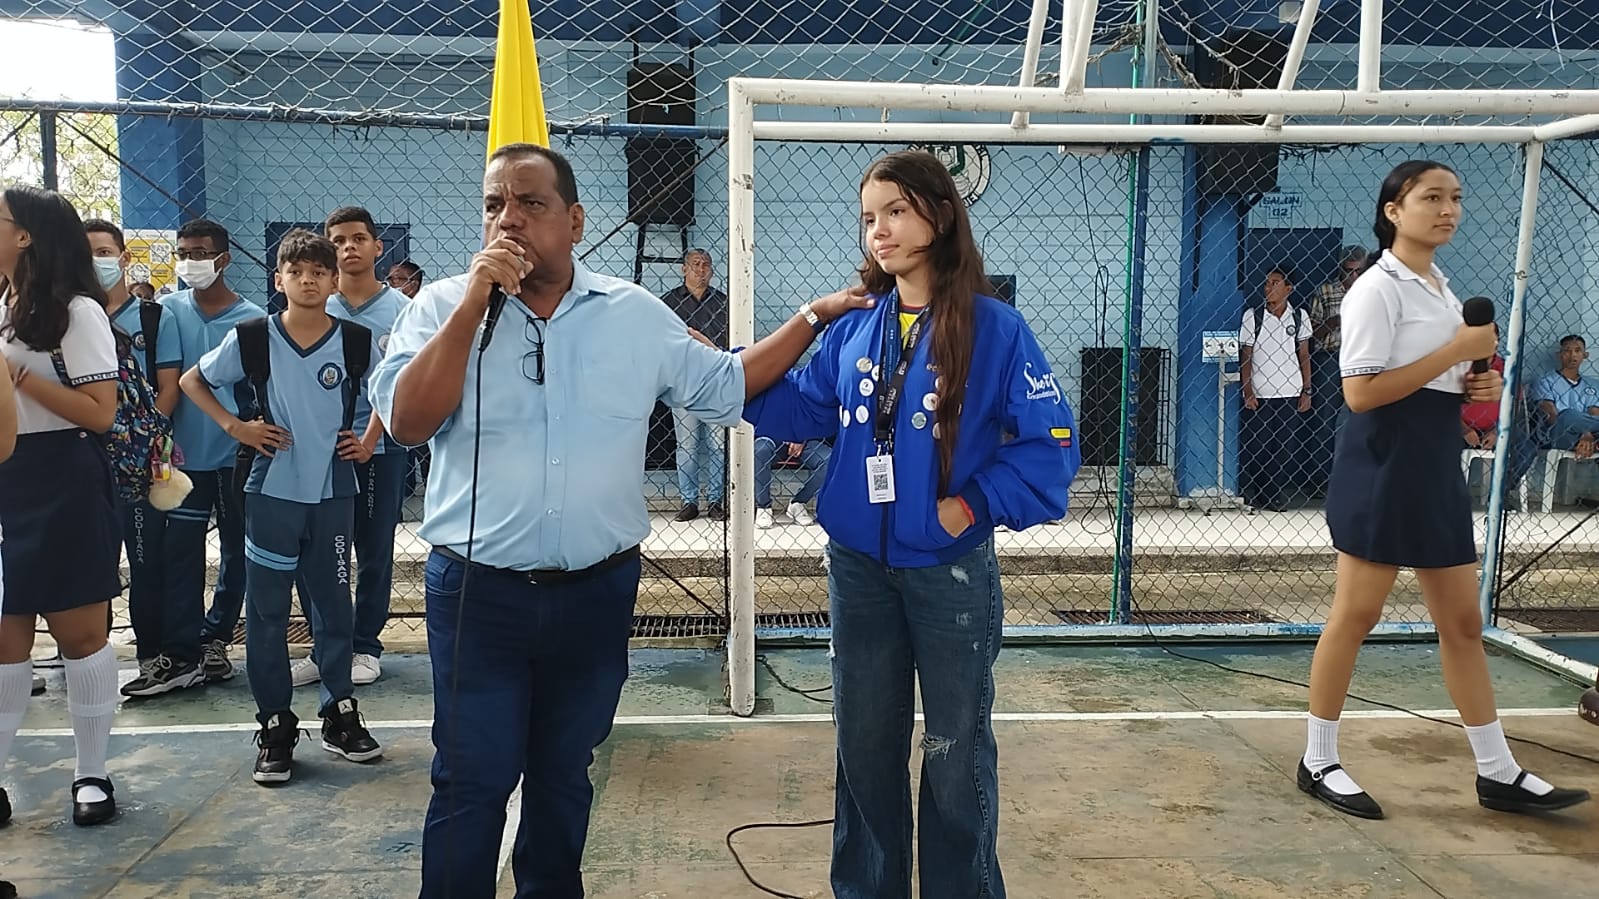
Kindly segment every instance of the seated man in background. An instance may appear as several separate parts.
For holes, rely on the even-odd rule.
[[[1549,448],[1573,452],[1577,459],[1594,457],[1596,435],[1599,435],[1599,383],[1582,377],[1581,366],[1587,357],[1584,337],[1570,334],[1560,340],[1559,367],[1536,382],[1531,393],[1541,423],[1547,430]]]
[[[796,524],[808,526],[815,522],[806,504],[818,494],[824,480],[832,448],[825,441],[809,441],[804,444],[788,443],[779,444],[767,437],[757,435],[754,446],[756,503],[756,526],[762,530],[774,526],[774,510],[771,492],[774,461],[795,465],[809,473],[787,508],[788,517]]]

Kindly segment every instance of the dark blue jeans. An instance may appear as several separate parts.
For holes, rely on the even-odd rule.
[[[354,541],[356,568],[354,626],[354,652],[379,657],[383,654],[380,636],[389,616],[393,580],[395,532],[400,520],[405,476],[410,465],[410,456],[402,451],[375,455],[367,462],[356,465],[358,492],[354,500]],[[303,576],[296,579],[296,587],[308,627],[314,637],[316,616],[306,602],[306,587]]]
[[[170,636],[164,652],[180,661],[198,661],[201,643],[218,639],[231,644],[243,605],[245,582],[243,510],[232,490],[233,468],[210,471],[186,471],[195,486],[182,505],[168,513],[165,540],[165,632]],[[206,533],[213,510],[216,516],[221,551],[219,573],[213,592],[211,609],[208,614],[203,601],[206,577]]]
[[[522,575],[474,566],[462,600],[464,563],[434,551],[425,572],[428,640],[434,688],[432,795],[424,825],[421,899],[493,897],[508,797],[522,778],[522,808],[512,859],[517,899],[582,899],[581,864],[593,794],[588,772],[595,750],[608,736],[628,670],[628,642],[641,571],[638,558],[570,584],[533,585]]]
[[[192,644],[185,642],[189,636],[179,615],[167,616],[166,609],[170,592],[166,588],[165,540],[167,516],[146,502],[122,504],[124,545],[129,563],[128,605],[130,621],[136,639],[138,659],[142,662],[163,654],[192,652]]]
[[[799,460],[800,468],[808,472],[805,480],[792,499],[793,503],[806,504],[817,495],[824,480],[832,448],[822,441],[813,441],[804,444]],[[772,467],[777,453],[777,444],[769,438],[759,437],[754,441],[756,508],[769,508],[772,504],[771,489],[773,477]]]
[[[997,749],[991,721],[994,692],[992,669],[1001,645],[1003,601],[992,539],[951,564],[918,569],[894,569],[834,542],[828,548],[837,754],[836,805],[831,883],[836,899],[911,899],[912,810],[908,764],[915,713],[915,679],[919,678],[925,721],[918,819],[921,899],[1003,899],[1005,891],[997,856],[998,804]]]
[[[319,714],[337,701],[352,696],[351,667],[353,614],[350,601],[350,537],[353,514],[352,498],[328,499],[316,504],[299,503],[252,493],[246,497],[248,594],[246,640],[249,684],[258,709],[258,720],[264,724],[273,714],[292,711],[292,685],[286,637],[297,576],[307,586],[304,594],[317,619],[315,646],[318,657],[328,663],[322,672]]]

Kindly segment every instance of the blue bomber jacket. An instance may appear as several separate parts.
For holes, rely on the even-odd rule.
[[[743,416],[763,435],[782,441],[800,442],[837,436],[818,504],[817,519],[831,538],[890,567],[916,568],[944,564],[962,556],[991,535],[997,524],[1016,531],[1064,516],[1070,483],[1081,464],[1073,415],[1036,340],[1020,313],[995,298],[976,298],[975,343],[949,483],[950,495],[964,499],[976,522],[955,538],[942,527],[937,514],[939,465],[935,429],[935,367],[929,360],[930,341],[918,340],[896,412],[893,448],[894,502],[869,502],[867,459],[880,453],[875,431],[879,385],[874,375],[885,357],[885,324],[895,305],[880,298],[873,308],[853,310],[829,326],[811,362],[747,403]]]

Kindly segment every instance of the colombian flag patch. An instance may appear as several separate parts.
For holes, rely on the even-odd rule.
[[[1068,448],[1072,446],[1072,428],[1052,428],[1050,431],[1051,437],[1057,439],[1061,447]]]

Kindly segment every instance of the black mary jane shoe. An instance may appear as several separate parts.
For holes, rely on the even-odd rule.
[[[0,826],[8,825],[11,819],[13,811],[8,794],[4,788],[0,788]]]
[[[1378,803],[1365,792],[1348,795],[1341,794],[1327,787],[1324,782],[1326,775],[1342,769],[1341,765],[1335,764],[1313,774],[1301,760],[1298,767],[1297,782],[1300,790],[1338,811],[1356,817],[1373,820],[1384,819],[1384,812]]]
[[[1589,800],[1590,794],[1588,790],[1555,788],[1545,795],[1536,795],[1521,785],[1529,773],[1524,769],[1512,784],[1504,784],[1478,775],[1476,785],[1480,806],[1491,810],[1523,814],[1533,814],[1559,811]]]
[[[112,783],[107,778],[85,777],[74,781],[72,785],[73,803],[73,824],[80,826],[93,826],[105,823],[116,815],[116,805]],[[77,800],[78,790],[87,786],[99,787],[106,795],[105,799],[95,802],[82,802]]]

